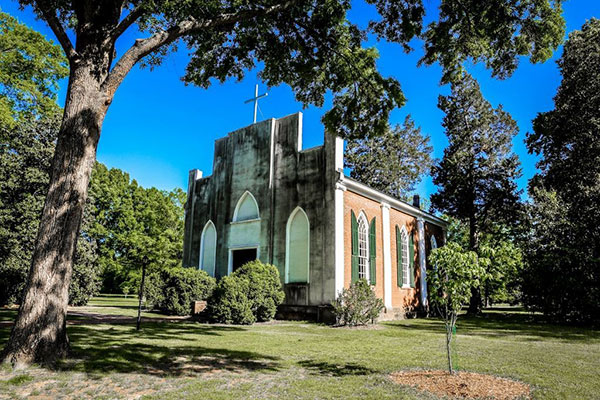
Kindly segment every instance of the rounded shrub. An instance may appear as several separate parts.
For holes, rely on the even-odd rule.
[[[208,310],[211,319],[215,322],[230,324],[250,324],[255,323],[256,319],[252,311],[252,305],[248,297],[249,286],[247,280],[232,275],[223,277],[218,283],[212,297],[208,302]]]
[[[169,314],[182,315],[186,315],[190,314],[192,301],[196,301],[205,300],[212,295],[216,285],[215,279],[209,276],[205,271],[188,268],[177,267],[162,270],[148,275],[144,287],[144,293],[146,300],[147,308],[157,309]]]
[[[284,301],[284,296],[278,270],[272,265],[263,263],[257,260],[246,264],[229,276],[222,278],[219,282],[209,302],[209,312],[214,322],[241,324],[250,324],[257,321],[262,322],[271,320],[274,316],[278,306]]]
[[[160,270],[149,274],[146,276],[144,286],[144,293],[145,307],[150,310],[154,309],[161,310],[165,299],[165,282],[163,279],[163,274]],[[140,283],[138,279],[137,283],[130,279],[126,283],[126,285],[136,297],[137,296]]]
[[[271,320],[275,315],[277,308],[283,301],[285,296],[282,287],[278,270],[275,266],[255,260],[244,265],[233,274],[248,281],[248,297],[252,305],[252,309],[257,321],[262,322]]]
[[[338,325],[348,325],[352,326],[365,325],[372,322],[377,318],[384,307],[383,301],[376,296],[372,288],[365,279],[359,279],[348,288],[343,290],[339,297],[332,303],[334,315],[336,316],[336,321]]]

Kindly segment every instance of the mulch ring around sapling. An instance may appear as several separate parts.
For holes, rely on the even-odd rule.
[[[413,371],[403,371],[392,373],[390,376],[393,381],[398,384],[414,387],[421,391],[425,391],[438,396],[446,396],[451,398],[504,400],[527,399],[531,399],[530,386],[521,382],[489,375],[469,372],[456,372],[451,376],[447,371],[433,370],[415,370]]]

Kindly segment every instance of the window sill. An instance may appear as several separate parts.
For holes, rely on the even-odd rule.
[[[257,222],[261,220],[260,218],[254,218],[256,219],[252,219],[240,221],[231,221],[230,223],[231,225],[240,224],[248,223]]]
[[[403,289],[412,289],[414,288],[408,285],[404,285],[400,288]]]

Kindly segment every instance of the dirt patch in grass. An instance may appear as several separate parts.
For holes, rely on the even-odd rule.
[[[0,400],[15,398],[25,398],[35,400],[49,400],[58,398],[67,399],[117,398],[130,399],[138,399],[144,396],[171,390],[177,388],[178,381],[174,379],[170,380],[142,374],[112,374],[94,377],[84,373],[58,373],[47,369],[36,367],[29,367],[27,375],[17,374],[12,371],[0,371]]]
[[[469,372],[458,372],[451,376],[447,371],[438,371],[425,370],[421,371],[402,371],[391,374],[392,380],[398,384],[415,387],[420,390],[424,391],[440,396],[446,396],[455,398],[476,399],[478,398],[500,400],[531,399],[531,397],[529,385],[508,379],[488,375]]]

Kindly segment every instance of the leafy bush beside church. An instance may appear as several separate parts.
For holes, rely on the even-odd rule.
[[[213,295],[208,302],[208,310],[211,320],[222,323],[233,324],[251,324],[255,322],[262,322],[271,320],[274,316],[278,306],[283,302],[284,296],[278,271],[275,266],[255,260],[246,264],[232,274],[224,277],[219,281]]]
[[[151,309],[157,309],[167,314],[184,315],[189,315],[191,311],[191,305],[193,301],[205,300],[212,295],[216,285],[215,279],[209,276],[205,271],[187,268],[177,267],[162,270],[149,274],[145,283],[144,293],[147,307]]]
[[[337,325],[348,325],[352,326],[365,325],[373,322],[377,318],[384,307],[383,301],[375,295],[374,291],[366,279],[359,279],[350,286],[342,291],[340,295],[332,304]]]

